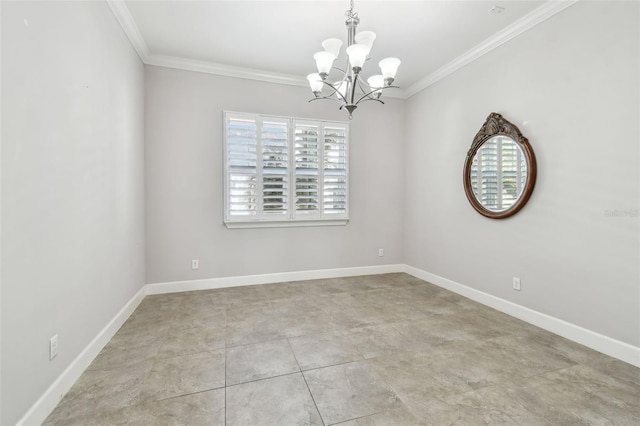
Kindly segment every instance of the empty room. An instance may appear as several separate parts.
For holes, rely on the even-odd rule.
[[[545,0],[377,1],[363,0],[237,1],[1,1],[0,425],[578,425],[640,425],[640,3],[636,1]]]

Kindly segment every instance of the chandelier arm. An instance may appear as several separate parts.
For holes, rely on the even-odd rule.
[[[379,99],[374,98],[370,97],[364,98],[364,97],[359,100],[358,101],[355,105],[357,105],[361,102],[370,101],[376,101],[382,104],[385,104],[385,102]]]
[[[333,99],[329,97],[332,96],[335,94],[338,94],[344,103],[348,104],[347,100],[343,94],[338,91],[338,89],[331,84],[326,82],[327,81],[322,81],[324,85],[331,87],[331,89],[334,91],[325,97],[325,98],[329,99]]]
[[[360,102],[364,100],[376,100],[384,104],[385,103],[371,96],[374,92],[380,91],[381,92],[386,89],[389,88],[398,88],[398,86],[386,86],[386,87],[375,89],[367,93],[366,93],[355,103],[356,105]],[[364,89],[363,92],[364,93]]]
[[[313,101],[320,100],[330,100],[342,103],[344,102],[340,99],[333,97],[334,98],[330,97],[332,95],[328,95],[328,96],[313,98],[308,101],[309,103]]]
[[[344,75],[346,76],[347,74],[348,73],[344,70],[334,65],[333,67],[332,65],[332,69],[335,69],[339,71]],[[344,77],[343,78],[344,80]]]
[[[349,98],[350,98],[350,102],[347,102],[347,104],[354,105],[358,104],[356,103],[353,102],[355,98],[356,90],[356,86],[358,85],[359,87],[359,79],[360,81],[358,74],[353,74],[352,78],[351,91]]]
[[[367,96],[371,93],[374,92],[372,91],[368,93],[366,92],[368,91],[363,88],[363,80],[360,78],[359,77],[357,83],[360,90],[364,95],[363,97]],[[371,90],[370,86],[368,90]],[[360,101],[359,99],[358,102]],[[362,99],[361,97],[360,99]],[[368,87],[368,84],[367,85]],[[357,105],[357,102],[356,103]]]

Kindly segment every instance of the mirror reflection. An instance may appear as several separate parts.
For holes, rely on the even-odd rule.
[[[512,138],[502,135],[497,135],[487,140],[477,151],[472,161],[470,174],[472,190],[476,199],[487,209],[496,212],[504,211],[512,207],[519,198],[526,185],[527,175],[527,165],[525,156],[521,148]]]
[[[466,157],[463,174],[463,180],[465,195],[474,209],[483,216],[493,219],[504,219],[517,213],[527,202],[531,195],[535,184],[537,169],[535,157],[530,144],[515,125],[511,123],[498,113],[491,113],[481,128],[475,136]]]

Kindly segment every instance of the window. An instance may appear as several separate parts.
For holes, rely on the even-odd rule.
[[[339,122],[329,122],[231,112],[224,112],[225,223],[229,227],[326,225],[344,225],[348,219],[348,124]]]

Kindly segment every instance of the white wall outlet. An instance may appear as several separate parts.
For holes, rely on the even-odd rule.
[[[197,270],[199,267],[199,260],[197,259],[193,259],[191,262],[191,266],[192,270]]]
[[[57,334],[50,338],[49,347],[49,359],[51,360],[58,355],[58,336]]]
[[[378,256],[381,257],[385,256],[384,255],[384,250],[383,248],[379,248],[378,252]]]
[[[521,279],[517,277],[513,277],[513,289],[519,291],[521,290]]]

